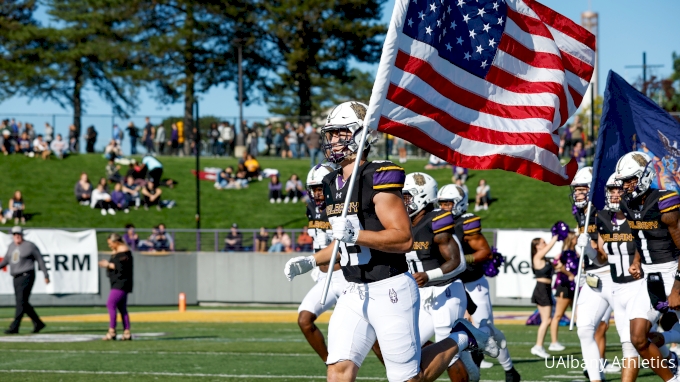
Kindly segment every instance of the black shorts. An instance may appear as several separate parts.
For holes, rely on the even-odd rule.
[[[539,306],[553,306],[553,298],[552,294],[551,285],[539,282],[537,282],[531,299],[531,302]]]
[[[569,299],[573,299],[574,297],[575,291],[571,290],[569,286],[562,285],[558,285],[560,286],[557,286],[555,296],[564,298]]]

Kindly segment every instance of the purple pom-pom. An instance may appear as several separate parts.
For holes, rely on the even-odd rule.
[[[557,221],[551,229],[552,235],[558,237],[558,240],[562,241],[566,239],[570,231],[569,232],[569,227],[566,223],[562,221]]]
[[[488,277],[494,277],[498,275],[500,266],[504,263],[505,259],[500,253],[498,253],[495,247],[491,247],[492,259],[486,261],[482,263],[484,274]]]

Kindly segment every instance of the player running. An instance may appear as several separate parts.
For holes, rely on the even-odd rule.
[[[659,347],[654,343],[650,343],[647,337],[655,323],[663,312],[680,309],[680,273],[678,269],[678,263],[680,239],[680,197],[677,192],[655,189],[651,187],[655,174],[651,158],[643,152],[630,152],[618,160],[616,167],[616,180],[622,186],[624,194],[620,204],[620,208],[628,222],[637,247],[637,253],[631,271],[632,275],[638,274],[641,268],[647,287],[638,289],[633,299],[627,306],[627,315],[630,321],[630,329],[631,341],[642,358],[647,361],[656,374],[665,381],[680,381],[678,377],[674,375],[677,358],[668,359],[669,354],[666,346]],[[662,335],[671,342],[680,341],[680,333],[673,330]],[[669,316],[677,322],[672,311]]]
[[[401,193],[405,178],[403,169],[390,162],[367,162],[366,157],[374,140],[373,134],[367,135],[367,148],[358,153],[359,141],[367,106],[357,102],[345,102],[332,110],[323,129],[325,154],[330,161],[343,167],[326,176],[323,181],[327,215],[332,226],[333,239],[340,241],[340,262],[344,276],[349,284],[338,301],[330,321],[327,364],[329,381],[355,381],[359,368],[376,339],[380,343],[388,380],[393,381],[433,381],[446,369],[454,355],[460,350],[479,348],[492,356],[498,356],[498,347],[494,339],[461,321],[455,324],[449,337],[421,351],[417,318],[420,304],[417,283],[408,271],[405,252],[410,251],[413,243],[410,220],[405,208]],[[332,250],[331,245],[311,256],[300,259],[290,259],[283,271],[289,279],[311,270],[315,265],[329,263]],[[347,188],[356,159],[360,165],[354,190]],[[342,217],[343,204],[348,191],[351,195],[347,218]]]
[[[328,352],[323,334],[314,323],[319,316],[334,305],[347,284],[340,268],[340,264],[336,264],[332,273],[331,287],[325,304],[321,306],[320,302],[325,280],[328,275],[328,265],[320,265],[311,275],[316,276],[316,283],[310,290],[304,298],[298,309],[298,324],[308,342],[325,363],[328,356]],[[335,169],[328,164],[319,164],[311,169],[308,174],[306,184],[310,199],[307,204],[308,232],[313,239],[313,246],[314,252],[320,251],[330,243],[331,227],[326,215],[325,204],[322,183],[323,178]]]
[[[468,199],[463,189],[455,185],[451,184],[442,187],[438,193],[438,201],[441,209],[452,213],[456,226],[455,233],[462,246],[466,265],[466,269],[460,277],[468,294],[477,307],[471,316],[477,327],[489,334],[493,334],[498,342],[505,342],[505,337],[493,324],[493,317],[492,306],[489,293],[489,285],[484,273],[482,262],[492,259],[492,253],[487,241],[481,232],[481,218],[471,213],[467,213]],[[516,382],[520,380],[520,376],[514,367],[507,348],[502,348],[497,359],[506,373],[506,381]],[[480,377],[478,365],[472,361],[470,353],[461,353],[460,357],[468,372],[470,381],[478,381]],[[448,372],[452,381],[462,381],[459,376],[454,376],[452,372]]]
[[[421,344],[425,345],[434,335],[436,343],[448,337],[454,322],[460,318],[464,318],[467,302],[464,287],[458,276],[465,270],[465,262],[460,244],[454,234],[454,219],[450,212],[435,208],[437,197],[437,183],[429,174],[416,172],[406,176],[403,192],[404,203],[411,219],[413,240],[413,249],[405,255],[409,269],[419,286],[420,298],[419,328]],[[468,375],[463,367],[449,368],[449,373]]]
[[[598,252],[606,257],[600,258],[599,263],[608,262],[613,283],[610,287],[611,292],[603,295],[608,301],[609,305],[613,307],[616,326],[622,346],[623,357],[621,378],[622,382],[631,382],[636,380],[639,371],[638,354],[631,342],[630,335],[630,322],[625,312],[633,301],[632,297],[641,289],[645,289],[640,275],[631,275],[629,267],[634,264],[636,253],[636,247],[632,231],[620,207],[620,203],[623,192],[622,188],[616,181],[614,172],[609,178],[606,184],[605,195],[606,204],[605,209],[597,212]]]
[[[572,194],[573,212],[580,234],[577,243],[577,247],[582,247],[588,256],[583,259],[586,284],[581,289],[577,303],[577,315],[576,324],[578,328],[577,333],[580,341],[582,354],[586,368],[585,374],[592,381],[603,381],[603,372],[616,371],[613,366],[603,370],[604,355],[606,344],[605,337],[612,310],[609,303],[612,284],[612,279],[607,262],[596,263],[598,235],[597,230],[597,211],[595,207],[591,206],[587,229],[586,226],[586,214],[588,210],[590,189],[592,181],[592,167],[584,167],[577,172],[571,183]],[[564,346],[558,344],[559,348],[551,346],[549,350],[564,351]],[[580,249],[576,253],[582,253]]]

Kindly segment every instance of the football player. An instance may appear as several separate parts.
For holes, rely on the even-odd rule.
[[[421,342],[424,346],[434,335],[436,343],[448,337],[454,322],[460,318],[464,318],[467,302],[464,287],[458,276],[466,269],[461,246],[454,234],[454,219],[450,212],[435,208],[437,197],[437,183],[429,174],[416,172],[406,176],[403,192],[404,203],[411,218],[413,241],[413,250],[405,255],[409,269],[419,286],[420,298],[419,328]],[[457,368],[449,368],[450,373],[467,374],[464,368]]]
[[[465,322],[458,321],[447,338],[422,350],[417,319],[420,303],[417,283],[408,271],[405,255],[412,247],[411,223],[401,195],[405,177],[403,169],[388,161],[372,162],[366,160],[374,134],[367,134],[366,148],[362,153],[358,151],[367,106],[357,102],[346,102],[334,108],[330,113],[322,130],[324,141],[323,147],[328,161],[341,165],[340,169],[328,174],[323,181],[327,215],[332,226],[333,239],[339,241],[341,269],[349,284],[338,301],[328,327],[328,381],[355,381],[359,368],[377,338],[380,345],[389,381],[433,381],[445,370],[456,353],[469,348],[478,348],[492,356],[498,356],[498,346],[494,339]],[[311,256],[286,263],[284,272],[288,278],[310,271],[315,265],[329,262],[333,246],[329,246]],[[360,163],[354,189],[350,190],[349,186],[355,161]],[[350,199],[346,217],[342,217],[344,202],[349,191]]]
[[[597,209],[592,205],[586,229],[586,214],[588,210],[590,189],[592,181],[592,167],[584,167],[577,172],[571,183],[573,212],[578,227],[579,235],[577,246],[583,248],[576,251],[580,254],[584,250],[589,256],[584,258],[583,270],[586,275],[586,284],[581,289],[577,303],[577,314],[576,324],[578,328],[577,333],[580,341],[582,354],[586,368],[585,374],[592,381],[603,381],[604,352],[606,347],[605,337],[612,309],[608,302],[612,284],[612,279],[607,262],[596,263],[597,245],[598,236],[597,231]],[[565,348],[560,344],[551,344],[549,350],[561,351]],[[614,371],[613,366],[609,366],[608,371]]]
[[[680,380],[675,374],[675,357],[668,363],[668,350],[666,346],[659,347],[654,343],[649,343],[647,336],[663,311],[680,309],[680,274],[678,270],[678,263],[680,240],[680,196],[675,192],[655,189],[651,187],[655,172],[651,158],[644,152],[630,152],[618,160],[616,167],[616,179],[622,187],[624,192],[620,207],[630,227],[636,243],[637,253],[630,274],[636,274],[642,271],[647,287],[638,289],[627,309],[630,326],[631,341],[642,358],[648,361],[655,373],[665,381],[671,380],[676,381]],[[680,333],[672,329],[668,334],[664,333],[671,342],[676,342]],[[677,320],[671,312],[670,317]]]
[[[505,342],[505,337],[493,324],[493,317],[492,306],[489,293],[489,285],[484,273],[481,263],[491,259],[492,253],[487,241],[481,232],[481,218],[471,213],[467,213],[468,203],[468,197],[460,186],[452,184],[442,187],[438,194],[438,201],[442,210],[450,211],[455,221],[455,233],[463,248],[467,268],[460,277],[468,294],[477,307],[471,316],[477,326],[482,330],[494,335],[497,342]],[[502,348],[500,352],[498,359],[506,374],[506,381],[520,381],[520,376],[514,367],[507,348]],[[469,354],[460,354],[461,360],[465,365],[470,375],[470,381],[479,381],[479,368],[471,359]],[[455,377],[450,372],[449,374],[453,381]]]
[[[312,274],[316,279],[316,283],[304,298],[298,309],[298,324],[308,342],[325,363],[328,353],[323,334],[314,323],[319,316],[334,305],[347,284],[340,268],[340,264],[336,264],[331,275],[331,286],[325,304],[321,306],[320,302],[325,280],[328,275],[328,265],[320,265]],[[313,249],[315,253],[326,247],[330,242],[330,234],[331,226],[327,219],[325,207],[325,198],[323,192],[322,182],[323,178],[335,169],[328,164],[319,164],[311,169],[307,177],[307,190],[310,197],[307,204],[308,232],[313,239]]]
[[[621,378],[622,382],[631,382],[636,380],[639,371],[638,354],[631,342],[630,335],[630,322],[626,314],[627,307],[632,303],[632,298],[639,289],[646,289],[639,274],[634,275],[630,274],[630,266],[635,262],[636,247],[632,231],[623,213],[620,209],[620,203],[623,191],[615,179],[615,174],[611,174],[606,184],[605,195],[606,204],[605,209],[597,212],[598,252],[607,257],[599,259],[599,263],[608,262],[612,281],[611,292],[607,294],[603,294],[613,308],[616,326],[622,346],[623,357]]]

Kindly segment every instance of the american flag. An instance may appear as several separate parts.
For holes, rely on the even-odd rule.
[[[559,138],[557,130],[578,107],[589,85],[595,59],[595,36],[562,15],[533,0],[396,0],[366,118],[370,127],[402,138],[452,164],[473,169],[504,169],[558,185],[568,185],[577,170],[577,163],[573,160],[563,168],[558,157]]]

